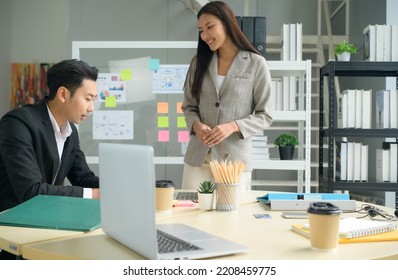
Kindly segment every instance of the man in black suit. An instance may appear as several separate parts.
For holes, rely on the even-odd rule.
[[[99,199],[99,179],[88,167],[84,154],[80,149],[78,132],[74,124],[79,124],[94,110],[94,102],[97,97],[96,82],[99,70],[90,66],[84,62],[72,59],[59,62],[50,68],[47,75],[47,83],[49,90],[49,95],[34,105],[27,105],[11,111],[4,115],[0,121],[0,211],[13,207],[39,194],[69,196]],[[63,186],[65,177],[71,182],[72,186]],[[0,258],[7,258],[6,252],[0,252]]]

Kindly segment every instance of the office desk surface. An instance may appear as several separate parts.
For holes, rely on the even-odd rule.
[[[90,239],[96,239],[95,235],[100,234],[104,234],[101,229],[90,232],[86,232],[56,230],[22,227],[0,226],[0,248],[18,256],[23,256],[23,249],[25,245],[31,244],[44,241],[52,241],[61,238],[67,238],[80,235],[85,236],[90,234]],[[181,217],[199,213],[202,211],[195,208],[176,208],[170,213],[157,213],[157,220]],[[240,204],[246,204],[255,201],[257,196],[264,194],[264,191],[251,191],[242,193],[240,197]],[[109,240],[113,247],[116,241]],[[195,191],[193,190],[175,190],[178,191]],[[137,256],[134,253],[133,256]]]
[[[189,209],[189,213],[184,214],[183,210],[178,210],[168,215],[163,214],[157,216],[158,223],[184,223],[236,242],[243,244],[251,248],[251,252],[220,257],[215,259],[233,260],[254,259],[292,260],[321,260],[350,259],[354,260],[367,259],[398,259],[398,241],[392,242],[379,242],[339,244],[338,250],[331,252],[319,252],[311,249],[309,239],[291,231],[291,225],[295,223],[306,223],[306,219],[283,219],[280,211],[267,211],[263,205],[257,202],[246,202],[241,204],[238,210],[230,212],[206,211]],[[144,259],[140,255],[120,244],[99,230],[93,233],[26,245],[23,251],[23,257],[29,259]],[[271,214],[271,219],[257,219],[252,215],[266,213]]]
[[[42,241],[51,240],[64,237],[68,237],[85,234],[83,233],[85,232],[73,231],[55,230],[32,228],[15,227],[7,226],[0,226],[0,248],[1,248],[20,257],[23,253],[23,247],[24,245]]]

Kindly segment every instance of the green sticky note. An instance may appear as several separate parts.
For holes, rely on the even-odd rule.
[[[116,107],[116,96],[107,96],[105,100],[105,107]]]
[[[185,119],[185,116],[178,116],[177,119],[177,127],[180,128],[186,128],[187,126]]]
[[[157,70],[159,69],[160,61],[159,59],[150,59],[149,62],[149,66],[150,70]]]
[[[125,81],[133,79],[132,78],[132,73],[131,69],[121,69],[120,74],[120,80],[121,80]]]
[[[158,119],[158,128],[164,128],[169,127],[169,117],[167,116],[159,116]]]

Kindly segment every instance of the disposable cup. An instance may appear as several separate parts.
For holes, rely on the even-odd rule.
[[[311,247],[315,250],[325,251],[329,251],[336,250],[338,245],[339,235],[339,225],[340,221],[341,211],[338,207],[330,203],[324,202],[315,202],[310,204],[310,206],[307,211],[309,220],[310,234]]]
[[[157,184],[156,187],[156,210],[160,212],[169,212],[172,210],[173,204],[174,189],[175,189],[173,184]]]

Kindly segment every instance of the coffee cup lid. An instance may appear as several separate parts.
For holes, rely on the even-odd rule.
[[[167,188],[174,187],[174,185],[172,181],[170,180],[157,180],[156,183],[156,187],[159,188]]]
[[[314,203],[310,203],[310,207],[308,208],[307,212],[312,214],[329,215],[339,215],[342,213],[341,212],[340,208],[336,206],[331,203],[327,202],[312,202]]]

